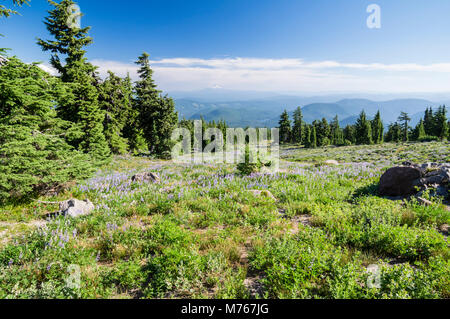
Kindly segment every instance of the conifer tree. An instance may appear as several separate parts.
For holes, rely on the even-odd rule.
[[[409,121],[411,121],[411,119],[408,114],[409,113],[403,112],[401,112],[400,117],[399,115],[398,121],[402,123],[402,140],[406,142],[410,141],[409,140]]]
[[[149,151],[145,140],[143,136],[143,131],[140,126],[139,115],[139,111],[138,106],[134,103],[133,96],[133,84],[129,75],[129,73],[123,81],[124,90],[130,94],[130,106],[126,120],[125,125],[122,131],[123,138],[127,140],[128,148],[131,153],[136,154],[142,152]]]
[[[301,107],[298,107],[294,112],[294,116],[293,114],[294,120],[292,136],[292,142],[296,143],[301,144],[303,143],[304,133],[304,125],[302,112]]]
[[[304,143],[306,148],[310,148],[311,146],[311,129],[310,125],[306,125],[305,128],[305,138]]]
[[[414,138],[419,141],[425,138],[426,134],[424,125],[424,121],[422,118],[416,127],[414,131]]]
[[[175,106],[173,100],[166,96],[160,96],[160,92],[157,87],[153,79],[153,71],[150,66],[149,53],[143,53],[138,59],[136,63],[141,66],[138,72],[140,79],[135,86],[135,98],[134,102],[139,113],[139,122],[143,131],[143,135],[147,143],[150,153],[157,156],[167,157],[170,152],[172,144],[171,139],[171,135],[177,124],[178,120],[178,115],[175,110]]]
[[[331,128],[332,144],[337,146],[344,145],[344,137],[343,132],[340,127],[338,115],[336,115],[330,125]]]
[[[431,136],[433,136],[435,132],[434,131],[435,126],[434,121],[434,116],[432,108],[431,107],[426,109],[424,119],[424,126],[426,134],[426,135]]]
[[[280,142],[283,143],[288,143],[291,139],[291,123],[287,110],[285,110],[281,116],[279,123],[280,137]]]
[[[370,121],[367,120],[366,113],[362,111],[356,123],[355,127],[356,139],[356,143],[360,145],[366,144],[368,145],[372,144],[372,137],[371,126]]]
[[[382,122],[381,117],[380,111],[378,111],[371,123],[372,129],[372,140],[374,144],[379,144],[383,143],[384,131],[384,127]]]
[[[397,122],[393,123],[394,124],[389,125],[388,132],[386,133],[385,140],[388,142],[395,142],[397,143],[401,141],[402,139],[402,129],[401,125]]]
[[[105,114],[103,126],[104,126],[104,135],[112,152],[116,154],[123,154],[127,152],[128,147],[126,138],[123,137],[123,131],[131,112],[131,105],[132,93],[131,88],[129,85],[129,78],[123,79],[115,75],[113,72],[109,71],[108,76],[99,86],[99,104],[101,109]]]
[[[447,139],[449,136],[449,131],[447,115],[447,111],[445,105],[441,106],[436,114],[436,136],[440,138],[442,140]]]
[[[109,159],[110,151],[103,133],[103,125],[104,115],[98,104],[98,91],[94,84],[96,80],[94,76],[95,67],[87,61],[83,48],[92,43],[92,39],[87,35],[90,27],[80,29],[68,26],[69,13],[68,8],[76,3],[71,0],[63,0],[59,3],[49,0],[54,9],[49,11],[49,16],[45,20],[46,28],[55,39],[46,41],[38,38],[38,43],[44,51],[52,52],[50,63],[59,73],[62,81],[67,84],[65,94],[58,98],[58,115],[64,120],[73,122],[79,130],[78,137],[72,140],[71,144],[77,148],[91,154],[99,162]],[[65,63],[60,59],[65,55]]]
[[[316,129],[317,146],[326,146],[330,144],[331,134],[331,128],[326,119],[327,118],[324,118],[320,121],[315,121],[314,120],[313,125]]]
[[[352,125],[347,125],[344,130],[344,135],[345,143],[348,144],[356,144],[356,138],[355,127]]]
[[[311,140],[310,147],[313,148],[317,148],[318,144],[317,141],[317,137],[316,126],[313,125],[312,127],[311,136]]]
[[[56,117],[56,113],[54,109],[55,99],[55,93],[61,84],[59,79],[50,76],[35,65],[28,65],[15,58],[10,58],[8,63],[0,67],[0,202],[15,199],[24,199],[58,187],[69,180],[88,177],[92,170],[89,164],[88,156],[76,151],[66,143],[65,137],[71,124]]]

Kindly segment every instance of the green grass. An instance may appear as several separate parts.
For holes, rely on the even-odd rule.
[[[392,201],[376,196],[377,183],[385,168],[406,160],[417,162],[450,162],[450,144],[432,143],[332,148],[310,150],[288,147],[282,150],[281,172],[271,175],[255,175],[242,177],[232,165],[185,165],[134,157],[117,157],[89,180],[81,182],[56,198],[41,198],[47,201],[55,201],[72,197],[83,199],[88,198],[97,206],[93,214],[78,219],[54,218],[43,226],[46,214],[56,211],[59,207],[36,203],[0,208],[0,298],[328,298],[450,298],[449,242],[438,230],[441,225],[450,223],[450,214],[437,199],[431,207],[424,207],[415,202]],[[153,171],[161,177],[161,184],[131,183],[131,176],[140,171]],[[380,288],[372,288],[367,283],[369,275],[366,269],[370,264],[378,264],[380,268]],[[73,264],[80,269],[80,287],[69,285]],[[269,190],[276,197],[276,202],[268,196],[256,196],[248,190]],[[344,164],[338,166],[321,165],[327,159],[335,159]],[[261,296],[255,296],[250,286],[255,283],[262,287]]]

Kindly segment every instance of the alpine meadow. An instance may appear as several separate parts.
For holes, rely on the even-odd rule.
[[[380,0],[368,8],[368,1],[339,1],[320,11],[312,1],[244,1],[226,0],[217,2],[141,1],[132,4],[120,1],[122,9],[107,5],[109,1],[37,0],[1,0],[0,5],[0,169],[0,299],[222,299],[243,300],[352,299],[450,299],[450,247],[448,241],[450,218],[450,131],[450,65],[448,21],[437,22],[419,32],[394,26],[390,15],[402,15],[399,5]],[[414,0],[404,15],[436,14],[450,7],[446,1],[424,9],[425,1]],[[330,29],[316,23],[315,18],[329,21]],[[408,33],[403,39],[386,38],[387,31],[395,37]],[[435,47],[427,42],[433,32]],[[369,52],[364,43],[374,43]]]

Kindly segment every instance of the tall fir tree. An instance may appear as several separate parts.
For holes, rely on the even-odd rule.
[[[281,116],[279,123],[279,127],[280,133],[279,131],[280,141],[282,143],[289,143],[291,139],[291,121],[290,121],[288,113],[286,109]]]
[[[304,125],[302,111],[301,107],[299,107],[294,111],[293,118],[294,116],[294,120],[292,134],[292,142],[296,143],[301,144],[303,143],[304,135]]]
[[[133,154],[137,154],[148,151],[148,148],[145,140],[143,136],[143,131],[140,125],[140,112],[138,106],[135,102],[133,96],[134,89],[133,84],[129,75],[123,80],[124,89],[126,92],[130,92],[130,107],[123,130],[122,131],[123,137],[127,140],[128,146],[129,151]]]
[[[310,147],[313,148],[317,148],[318,144],[317,139],[317,134],[316,127],[314,124],[312,127],[311,134],[311,138]]]
[[[172,147],[171,136],[172,132],[176,127],[178,120],[178,115],[175,111],[174,103],[172,99],[166,96],[160,96],[160,92],[157,87],[153,79],[153,71],[150,66],[149,53],[143,53],[138,59],[136,63],[141,67],[138,71],[140,79],[135,86],[135,97],[134,102],[139,113],[139,122],[143,131],[143,135],[147,143],[150,153],[156,156],[160,156],[167,157],[170,153],[171,145]]]
[[[320,121],[317,120],[313,122],[313,126],[316,128],[317,146],[326,146],[330,144],[331,132],[331,128],[326,118],[324,118]]]
[[[124,154],[128,151],[127,139],[123,137],[123,131],[132,111],[131,102],[132,104],[132,93],[131,88],[129,85],[129,78],[122,79],[109,70],[108,72],[108,76],[104,81],[99,84],[99,104],[101,109],[105,114],[103,125],[104,127],[104,135],[112,152],[116,154]]]
[[[381,117],[380,111],[378,111],[371,123],[372,131],[372,140],[374,144],[379,144],[383,143],[384,135],[384,128]]]
[[[344,137],[342,129],[340,127],[338,115],[336,115],[334,119],[332,121],[330,125],[331,129],[332,144],[338,146],[344,145]]]
[[[83,151],[92,155],[96,161],[102,162],[110,157],[110,151],[103,132],[103,125],[104,115],[98,104],[98,92],[96,86],[95,67],[88,62],[83,48],[92,43],[92,39],[87,34],[91,27],[81,28],[72,27],[67,24],[70,14],[68,8],[76,3],[70,0],[63,0],[59,3],[49,0],[49,2],[55,9],[48,11],[49,15],[45,20],[48,32],[53,36],[55,40],[46,40],[38,39],[38,43],[44,51],[52,52],[50,63],[59,73],[62,81],[67,84],[67,91],[58,100],[58,114],[62,119],[73,122],[80,132],[79,136],[71,141],[72,145]],[[64,55],[65,63],[61,60]]]
[[[439,107],[438,111],[436,114],[436,136],[443,140],[447,139],[449,136],[449,130],[448,123],[446,105]]]
[[[310,125],[305,125],[305,137],[304,144],[306,148],[310,148],[311,146],[311,129]]]
[[[434,118],[433,110],[431,107],[426,109],[424,119],[424,125],[425,131],[427,136],[433,136],[435,133],[434,127],[435,129]]]
[[[344,129],[344,135],[345,143],[348,144],[356,144],[356,136],[355,127],[352,125],[347,125]]]
[[[424,125],[424,121],[425,120],[421,119],[414,130],[414,139],[419,141],[426,137],[425,127]]]
[[[399,122],[402,123],[402,140],[406,142],[410,141],[409,140],[409,123],[411,120],[411,119],[408,114],[409,113],[403,112],[402,111],[398,119]]]
[[[355,126],[356,136],[356,143],[360,145],[366,144],[369,145],[373,143],[372,138],[371,125],[369,120],[368,122],[365,111],[362,111],[357,121]]]
[[[394,123],[389,125],[388,130],[388,131],[385,136],[385,140],[388,142],[393,142],[397,143],[401,141],[402,141],[402,129],[401,125],[397,122]]]

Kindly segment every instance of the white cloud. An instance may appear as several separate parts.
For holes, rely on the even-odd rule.
[[[171,58],[151,61],[155,78],[161,88],[166,91],[183,90],[197,90],[207,88],[219,88],[241,90],[272,91],[321,92],[384,92],[388,93],[401,92],[432,92],[449,91],[450,75],[450,63],[422,64],[408,63],[402,64],[364,63],[343,63],[335,61],[306,61],[302,59],[220,58],[214,59],[184,58]],[[128,72],[132,78],[136,80],[138,68],[137,64],[103,60],[92,60],[93,64],[99,67],[98,71],[102,77],[106,76],[108,69],[121,76],[126,76]]]

